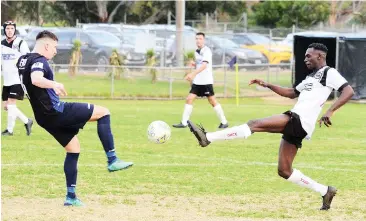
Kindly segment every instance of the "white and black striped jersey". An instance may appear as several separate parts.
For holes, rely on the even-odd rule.
[[[1,66],[4,83],[3,81],[4,86],[9,86],[17,84],[20,84],[19,74],[18,73],[18,69],[16,66],[16,64],[20,56],[26,54],[30,52],[28,46],[25,41],[18,37],[16,37],[13,41],[9,42],[5,39],[1,42],[1,62],[2,60]]]
[[[300,94],[297,102],[294,107],[291,111],[297,113],[300,117],[301,123],[303,128],[307,133],[307,139],[311,139],[310,138],[315,128],[316,122],[324,104],[327,100],[333,89],[340,91],[349,84],[346,80],[336,69],[326,66],[310,74],[299,84],[295,88],[295,92]]]

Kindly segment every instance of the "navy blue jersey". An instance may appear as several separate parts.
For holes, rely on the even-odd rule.
[[[39,71],[43,72],[43,76],[47,79],[53,81],[54,79],[54,74],[48,63],[47,59],[43,56],[37,53],[28,53],[28,54],[21,56],[18,61],[17,65],[22,82],[29,96],[33,111],[38,122],[42,118],[49,116],[57,115],[59,113],[63,112],[64,106],[64,102],[60,101],[59,97],[53,89],[47,89],[38,87],[32,84],[31,73],[35,71]]]

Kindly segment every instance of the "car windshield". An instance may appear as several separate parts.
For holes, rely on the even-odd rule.
[[[117,28],[113,27],[101,26],[92,27],[94,26],[90,27],[89,26],[86,30],[103,31],[109,32],[116,35],[120,35],[121,34],[119,30]]]
[[[225,38],[221,38],[215,37],[211,39],[217,44],[223,47],[230,48],[239,48],[239,45],[234,42],[231,40]]]
[[[114,35],[107,32],[101,31],[89,31],[91,32],[87,32],[93,40],[94,41],[98,44],[106,44],[104,43],[119,45],[120,43],[120,39]]]
[[[272,40],[265,36],[257,34],[248,34],[247,37],[256,44],[267,44],[272,43],[270,44],[276,45],[276,42]]]
[[[136,38],[134,35],[128,34],[123,34],[122,37],[124,43],[134,45],[135,41],[135,37]]]

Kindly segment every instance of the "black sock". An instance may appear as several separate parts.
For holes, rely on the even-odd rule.
[[[98,120],[98,127],[97,125],[98,130],[98,134],[102,144],[107,156],[108,160],[108,164],[110,164],[116,160],[117,158],[115,152],[114,145],[114,141],[113,136],[111,131],[110,120],[110,115],[106,115]]]
[[[66,177],[67,195],[67,196],[71,198],[75,198],[76,196],[75,192],[77,177],[77,164],[79,156],[80,153],[67,153],[66,156],[64,164],[64,172]]]

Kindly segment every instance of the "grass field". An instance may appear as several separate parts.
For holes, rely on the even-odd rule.
[[[321,204],[321,197],[316,193],[290,183],[277,176],[277,157],[280,135],[272,134],[255,134],[246,140],[238,140],[213,144],[206,148],[200,148],[188,129],[172,129],[172,137],[166,144],[160,145],[149,143],[146,136],[146,130],[149,123],[155,120],[162,120],[170,124],[179,122],[184,101],[96,101],[92,102],[109,107],[112,114],[112,125],[118,155],[123,159],[132,161],[136,164],[130,169],[114,173],[107,173],[105,155],[98,139],[95,122],[87,125],[79,135],[82,148],[79,163],[79,173],[77,189],[78,196],[87,204],[86,208],[64,208],[65,183],[63,169],[64,151],[52,137],[35,124],[32,136],[27,137],[22,125],[18,122],[15,129],[15,137],[2,137],[2,220],[11,221],[18,220],[51,221],[149,220],[215,220],[219,221],[238,220],[366,220],[366,123],[365,106],[358,104],[348,104],[333,116],[333,128],[317,128],[311,141],[304,141],[303,146],[294,162],[294,167],[321,183],[334,185],[339,189],[329,212],[319,211]],[[266,98],[241,99],[241,105],[237,107],[232,100],[220,100],[231,125],[238,125],[250,119],[263,117],[283,112],[292,106],[291,102],[279,104],[279,100],[270,100]],[[192,117],[192,121],[201,122],[211,131],[215,129],[219,123],[213,110],[207,105],[205,100],[198,100],[195,104]],[[30,116],[31,110],[27,101],[17,105]],[[6,124],[6,115],[2,111],[2,129]]]
[[[184,70],[172,69],[171,74],[169,70],[158,72],[159,81],[152,85],[150,75],[144,70],[129,72],[127,79],[123,78],[112,82],[112,79],[105,74],[85,73],[71,77],[65,73],[60,74],[56,74],[56,80],[63,83],[68,91],[69,97],[110,97],[113,95],[114,98],[131,97],[170,98],[170,83],[168,79],[171,77],[175,80],[172,83],[172,98],[181,98],[186,96],[189,90],[189,83],[183,80]],[[245,71],[241,70],[239,73],[239,86],[241,96],[262,96],[268,94],[268,91],[259,91],[253,86],[249,87],[248,82],[254,78],[260,78],[269,82],[278,84],[282,86],[291,86],[291,75],[289,70],[282,70],[273,68],[269,74],[267,70],[257,71]],[[219,96],[223,97],[225,92],[225,84],[226,86],[226,96],[230,97],[235,95],[235,72],[231,70],[226,71],[226,79],[223,70],[215,70],[215,93]]]

